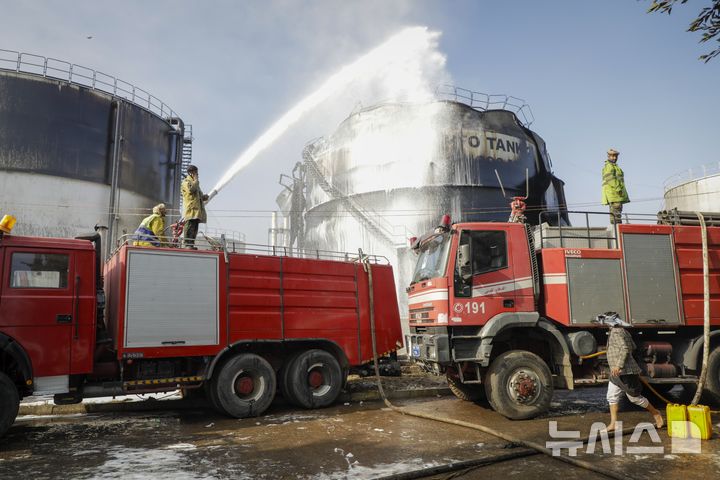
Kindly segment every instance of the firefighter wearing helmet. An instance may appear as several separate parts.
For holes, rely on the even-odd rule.
[[[164,234],[165,224],[166,206],[161,203],[152,208],[152,214],[142,220],[139,226],[134,233],[134,237],[135,241],[132,243],[136,246],[150,246],[159,247],[164,245],[162,238]]]
[[[602,205],[609,205],[610,213],[610,220],[612,224],[617,224],[622,223],[622,214],[623,204],[631,202],[630,201],[624,182],[624,175],[623,170],[616,164],[620,153],[616,150],[610,149],[607,153],[608,156],[602,171]]]
[[[199,224],[207,222],[207,216],[204,204],[208,199],[208,195],[204,194],[200,188],[199,175],[198,168],[194,165],[187,166],[187,175],[181,185],[181,191],[183,206],[183,217],[184,221],[183,236],[183,245],[185,248],[196,249],[195,244],[195,239],[198,233]]]

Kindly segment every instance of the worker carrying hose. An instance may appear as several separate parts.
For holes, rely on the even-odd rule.
[[[190,164],[187,169],[187,175],[181,185],[181,190],[183,205],[183,217],[184,221],[183,234],[183,245],[185,248],[196,249],[195,244],[195,239],[198,233],[199,224],[207,222],[207,216],[204,204],[208,199],[208,195],[205,195],[200,188],[198,167]]]
[[[166,206],[161,203],[152,208],[152,214],[142,220],[135,232],[133,245],[138,246],[147,246],[160,247],[165,243],[161,240],[165,229],[165,224]]]
[[[624,393],[632,403],[645,409],[652,414],[656,428],[661,428],[664,424],[663,418],[657,409],[652,406],[647,399],[641,395],[642,389],[640,378],[641,369],[633,357],[633,353],[636,347],[631,335],[625,328],[630,327],[628,323],[619,318],[618,313],[608,312],[597,317],[600,323],[610,327],[606,355],[610,370],[610,379],[606,398],[609,404],[611,420],[606,429],[608,432],[615,430],[619,406],[618,402]]]
[[[623,170],[616,164],[620,153],[613,149],[609,149],[607,153],[608,157],[602,171],[602,205],[609,205],[611,224],[618,224],[622,223],[622,214],[623,204],[631,202],[630,201],[624,182],[624,175]]]

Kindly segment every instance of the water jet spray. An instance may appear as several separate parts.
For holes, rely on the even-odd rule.
[[[436,47],[440,33],[428,31],[427,27],[411,27],[403,30],[352,63],[343,67],[322,84],[317,90],[306,97],[288,111],[246,149],[220,179],[208,195],[207,203],[218,194],[238,173],[278,139],[281,135],[310,111],[333,95],[346,88],[357,79],[375,75],[392,66],[405,67],[408,71],[405,80],[417,71],[417,65],[412,64],[423,58],[422,54],[432,50]],[[425,85],[413,85],[398,85],[395,89],[406,94],[421,93],[427,100],[431,95]],[[409,92],[413,87],[420,92]]]

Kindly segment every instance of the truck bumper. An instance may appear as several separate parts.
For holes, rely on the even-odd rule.
[[[448,334],[411,334],[406,336],[406,347],[411,358],[416,362],[428,364],[438,364],[443,366],[451,364]]]

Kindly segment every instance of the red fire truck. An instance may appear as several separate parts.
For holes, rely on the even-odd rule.
[[[703,268],[700,226],[625,224],[612,228],[530,226],[519,223],[458,223],[451,226],[449,222],[414,243],[419,256],[409,293],[410,333],[405,342],[414,359],[435,373],[447,375],[450,388],[461,399],[476,400],[485,395],[493,409],[512,419],[532,418],[548,409],[554,388],[572,389],[576,385],[606,382],[610,374],[606,360],[600,353],[606,344],[607,330],[596,323],[597,315],[611,311],[630,322],[646,379],[660,392],[682,383],[690,389],[696,384],[701,365],[703,346]],[[710,227],[708,231],[711,305],[710,353],[706,386],[707,395],[720,399],[720,228]]]
[[[379,256],[360,263],[349,254],[311,252],[315,258],[298,258],[264,250],[265,254],[239,253],[234,243],[207,251],[121,246],[102,267],[99,235],[78,239],[35,238],[6,235],[0,242],[0,434],[4,433],[17,417],[19,399],[32,395],[54,395],[55,403],[76,403],[87,397],[124,395],[203,387],[211,404],[220,412],[239,418],[261,414],[271,403],[278,389],[291,402],[305,408],[323,407],[335,402],[350,368],[372,361],[369,283],[364,267],[371,268],[377,354],[389,354],[401,346],[402,339],[392,268]]]

